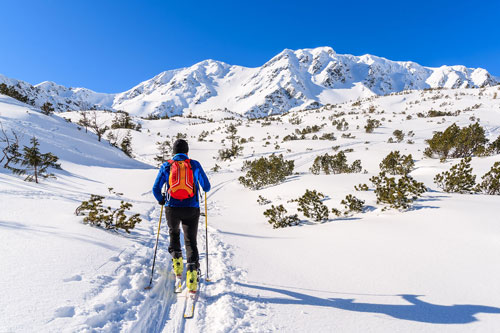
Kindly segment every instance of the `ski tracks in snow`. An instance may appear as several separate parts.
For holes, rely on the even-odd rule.
[[[135,244],[126,248],[97,268],[96,273],[103,266],[112,262],[116,267],[111,274],[94,275],[89,281],[94,287],[85,295],[83,304],[70,310],[73,324],[65,331],[72,332],[240,332],[256,331],[251,318],[264,313],[262,304],[247,300],[235,282],[241,281],[245,273],[232,265],[232,252],[229,246],[223,243],[217,230],[209,227],[208,231],[209,243],[209,272],[210,282],[205,282],[206,273],[205,234],[203,218],[200,219],[199,248],[203,278],[200,287],[200,294],[196,305],[194,319],[183,319],[185,303],[185,292],[176,295],[173,290],[173,277],[170,264],[171,258],[168,252],[168,231],[164,218],[162,224],[156,261],[155,276],[152,289],[148,291],[144,290],[149,282],[160,209],[156,207],[149,212],[149,222],[148,237],[139,238]],[[209,200],[209,216],[219,211],[217,201]],[[87,278],[79,275],[78,278],[70,279],[74,284]],[[69,316],[69,311],[64,311],[63,316]],[[267,331],[263,327],[258,331]]]

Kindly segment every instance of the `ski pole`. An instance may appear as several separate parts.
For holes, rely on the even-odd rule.
[[[208,232],[207,227],[208,223],[207,208],[207,193],[205,191],[205,222],[206,240],[206,267],[207,271],[206,276],[206,281],[210,282],[209,275],[208,250]]]
[[[160,229],[163,212],[163,205],[161,205],[161,210],[158,227],[157,237],[156,242],[154,255],[152,268],[150,281],[148,286],[144,288],[146,289],[144,290],[148,290],[152,288],[152,282],[154,274],[155,258],[156,260],[157,249],[159,238]]]

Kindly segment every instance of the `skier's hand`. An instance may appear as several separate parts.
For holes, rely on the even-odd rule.
[[[164,195],[163,195],[161,200],[157,202],[159,203],[158,204],[162,206],[165,205],[166,200]]]

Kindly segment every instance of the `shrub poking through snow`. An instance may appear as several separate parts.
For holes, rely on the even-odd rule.
[[[331,156],[327,153],[316,157],[311,168],[310,169],[311,173],[318,175],[321,171],[326,174],[355,173],[359,173],[362,169],[360,160],[355,160],[352,165],[348,165],[346,156],[344,152],[341,151],[335,155]]]
[[[54,107],[53,107],[52,103],[48,102],[45,102],[40,109],[44,115],[50,116],[54,111]]]
[[[311,218],[317,222],[321,222],[327,220],[329,216],[329,211],[326,205],[323,204],[322,199],[324,199],[324,195],[322,193],[315,190],[306,190],[303,196],[293,201],[298,202],[298,211],[302,212],[306,218]]]
[[[366,134],[367,133],[373,133],[374,129],[379,127],[381,126],[381,122],[379,120],[373,119],[367,119],[367,124],[364,126]]]
[[[258,204],[261,205],[265,205],[271,203],[271,201],[261,195],[259,195],[257,201]]]
[[[80,206],[77,207],[75,211],[75,215],[80,216],[85,216],[83,220],[83,224],[90,224],[95,226],[102,227],[107,230],[115,230],[122,229],[129,233],[129,230],[134,228],[136,224],[141,222],[140,214],[135,214],[127,218],[124,212],[130,210],[133,204],[122,201],[120,203],[120,207],[114,210],[110,207],[104,207],[103,202],[104,196],[91,194],[89,201],[83,201]]]
[[[470,157],[466,157],[457,164],[451,167],[449,171],[446,171],[435,176],[434,181],[443,191],[453,193],[459,193],[463,194],[476,192],[475,188],[476,182],[475,183],[476,176],[472,174],[472,169],[470,165],[471,159]]]
[[[61,169],[60,164],[58,163],[58,157],[51,153],[41,153],[39,149],[39,143],[36,137],[32,137],[30,141],[31,146],[24,146],[23,149],[24,153],[20,156],[16,157],[14,163],[19,163],[20,167],[9,166],[8,168],[15,174],[20,175],[27,175],[25,181],[34,182],[38,183],[39,178],[56,178],[54,174],[48,172],[48,168]]]
[[[490,154],[500,154],[500,134],[499,137],[489,145],[488,149]]]
[[[230,161],[241,155],[241,153],[243,149],[244,148],[236,143],[237,142],[232,142],[231,147],[224,149],[220,149],[218,152],[218,159],[221,161]]]
[[[278,228],[282,228],[299,224],[300,221],[297,214],[290,215],[286,215],[287,211],[282,205],[276,206],[272,205],[271,208],[266,210],[263,214],[269,219],[268,222],[272,225],[274,229]]]
[[[246,187],[256,190],[268,185],[275,185],[284,181],[286,177],[292,174],[294,169],[294,160],[284,160],[283,155],[276,155],[272,154],[269,158],[262,157],[252,161],[245,161],[241,170],[246,172],[245,176],[239,177],[240,183]]]
[[[405,136],[404,132],[401,130],[396,130],[394,131],[393,132],[393,136],[395,137],[396,141],[397,142],[399,143],[403,141]]]
[[[401,209],[408,209],[414,201],[423,194],[427,190],[424,184],[415,180],[410,175],[404,175],[396,181],[395,177],[387,177],[385,173],[381,172],[378,176],[374,176],[369,179],[374,184],[375,188],[374,192],[375,192],[377,199],[377,203],[388,204],[390,208]]]
[[[344,215],[348,215],[351,213],[359,213],[363,211],[365,201],[360,199],[359,199],[351,194],[348,194],[341,202],[341,203],[345,208]]]
[[[425,149],[424,154],[429,157],[437,156],[442,160],[449,158],[460,158],[485,155],[487,152],[486,146],[488,140],[485,136],[485,130],[477,123],[475,123],[463,128],[461,128],[454,123],[443,132],[436,132],[431,139],[425,140],[429,146]]]
[[[368,185],[363,183],[361,183],[359,184],[354,186],[354,189],[357,191],[368,191],[369,189]]]
[[[414,166],[414,162],[411,154],[407,155],[400,155],[400,151],[392,151],[385,157],[379,165],[381,171],[393,175],[404,175],[409,173],[413,170]]]
[[[478,186],[477,191],[482,192],[489,195],[500,195],[500,162],[495,162],[491,169],[482,177],[482,182]]]

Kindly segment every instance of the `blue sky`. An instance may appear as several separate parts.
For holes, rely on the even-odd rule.
[[[77,0],[71,1],[41,0],[35,1],[17,0],[0,2],[0,73],[35,84],[47,80],[68,86],[82,86],[101,92],[121,92],[165,70],[189,66],[199,61],[210,58],[233,64],[252,67],[261,65],[285,48],[295,49],[330,46],[337,52],[358,55],[369,53],[393,60],[411,60],[426,66],[462,64],[471,67],[482,67],[500,77],[500,1],[450,1],[446,0],[424,1],[298,1],[287,0],[219,1],[183,1],[173,0],[153,1]]]

